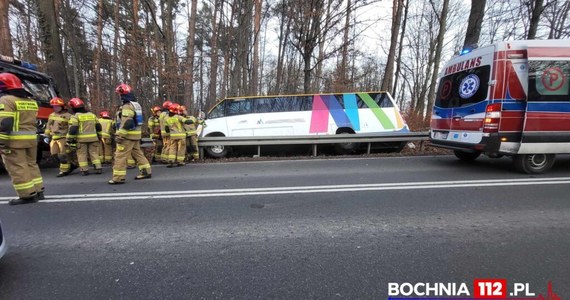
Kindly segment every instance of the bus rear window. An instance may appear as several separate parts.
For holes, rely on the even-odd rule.
[[[488,91],[488,85],[490,74],[490,65],[486,65],[480,67],[467,70],[449,75],[440,79],[438,90],[435,103],[435,106],[442,108],[449,108],[466,106],[480,102],[487,99]]]

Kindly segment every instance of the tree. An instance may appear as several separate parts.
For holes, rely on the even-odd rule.
[[[13,56],[12,40],[10,30],[8,14],[9,10],[9,0],[0,0],[0,54],[11,56]]]
[[[543,2],[545,0],[533,0],[535,1],[530,1],[530,2],[532,9],[531,17],[530,22],[527,39],[535,39],[539,22],[540,18],[541,15],[544,9]]]
[[[485,13],[486,0],[472,0],[470,13],[468,23],[465,39],[463,44],[463,48],[465,48],[478,43],[481,31],[481,29]]]
[[[384,80],[383,78],[381,89],[385,91],[392,91],[394,87],[393,85],[394,77],[394,67],[396,52],[398,37],[400,29],[400,26],[404,3],[404,0],[393,0],[392,14],[391,37],[390,43],[390,47],[387,59],[386,68],[384,74]]]
[[[192,104],[193,98],[194,98],[193,93],[194,75],[193,77],[194,67],[194,50],[195,42],[196,26],[197,4],[197,0],[192,0],[189,21],[189,29],[187,41],[186,75],[185,94],[185,100],[188,105]],[[194,107],[193,110],[197,111]]]
[[[42,41],[43,51],[45,56],[47,72],[52,75],[61,95],[68,99],[71,95],[69,88],[68,79],[63,56],[55,6],[55,0],[36,0],[36,3],[38,11],[38,24]]]

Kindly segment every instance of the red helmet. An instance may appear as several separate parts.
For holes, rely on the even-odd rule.
[[[0,73],[0,90],[2,91],[15,89],[19,89],[23,88],[21,80],[15,75],[11,73]]]
[[[161,107],[159,106],[155,106],[151,108],[151,112],[154,113],[161,111]]]
[[[59,106],[64,107],[65,105],[65,104],[64,100],[58,97],[54,97],[54,98],[50,100],[50,105],[53,106]]]
[[[99,117],[104,118],[111,118],[109,112],[107,111],[102,111],[99,113]]]
[[[169,109],[170,107],[173,103],[174,102],[172,102],[168,100],[164,102],[162,106],[165,109]]]
[[[179,104],[173,103],[169,106],[169,112],[177,114],[179,110],[180,106]]]
[[[81,99],[77,98],[72,98],[69,102],[69,106],[75,109],[80,108],[84,108],[85,106],[84,102]]]
[[[179,113],[182,114],[185,110],[186,112],[187,107],[186,109],[186,106],[182,105],[180,105],[179,109]]]
[[[123,83],[119,85],[118,85],[115,90],[116,93],[121,95],[126,94],[127,94],[131,93],[132,89],[129,85]]]

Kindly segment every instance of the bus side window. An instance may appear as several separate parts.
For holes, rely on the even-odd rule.
[[[313,97],[311,96],[301,96],[297,97],[301,103],[299,104],[301,105],[300,110],[303,111],[311,111],[312,109],[313,101]]]
[[[227,103],[227,115],[230,116],[252,113],[251,99],[236,99],[234,100],[229,100]]]
[[[368,107],[365,102],[361,99],[360,95],[357,94],[357,104],[358,108],[368,108]]]
[[[254,111],[256,113],[267,113],[272,111],[271,103],[271,99],[267,98],[259,98],[255,100]]]
[[[393,103],[390,100],[388,96],[384,93],[379,93],[375,94],[370,94],[370,95],[378,105],[380,107],[385,108],[389,107],[393,107]]]
[[[225,112],[224,108],[225,108],[226,101],[224,101],[216,106],[208,115],[207,117],[210,119],[216,118],[223,117],[225,116]]]

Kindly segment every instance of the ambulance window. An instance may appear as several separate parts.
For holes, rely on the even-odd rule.
[[[488,91],[488,85],[490,74],[490,65],[486,65],[480,67],[467,70],[446,76],[440,79],[438,90],[435,103],[435,106],[445,108],[461,107],[477,103],[487,99]]]
[[[570,61],[529,61],[528,85],[529,91],[529,101],[568,101],[568,96],[570,96]]]

